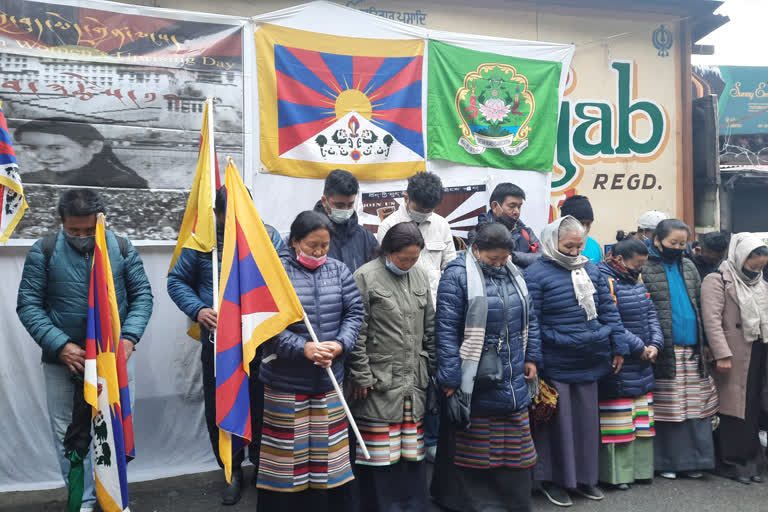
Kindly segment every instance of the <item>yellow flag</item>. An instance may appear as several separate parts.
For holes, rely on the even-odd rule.
[[[213,207],[211,178],[213,170],[211,166],[211,155],[214,150],[212,137],[209,136],[209,123],[214,122],[208,117],[209,99],[205,106],[201,131],[201,142],[196,173],[194,179],[173,256],[169,268],[169,272],[173,269],[183,248],[188,248],[203,252],[210,252],[216,244],[215,221]]]

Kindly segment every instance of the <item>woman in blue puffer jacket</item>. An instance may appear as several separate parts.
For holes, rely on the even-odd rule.
[[[601,435],[599,480],[623,490],[629,489],[629,484],[637,480],[649,480],[653,478],[654,466],[653,438],[655,434],[652,390],[655,384],[652,364],[663,346],[664,341],[656,310],[640,277],[640,271],[648,258],[648,248],[642,241],[632,238],[626,238],[614,246],[609,257],[598,265],[600,270],[607,279],[626,331],[631,355],[625,359],[621,372],[607,375],[599,383]]]
[[[293,324],[265,344],[259,378],[265,385],[263,426],[257,486],[259,490],[257,510],[270,512],[281,510],[345,511],[355,500],[347,484],[354,479],[349,459],[349,443],[347,435],[347,421],[342,405],[324,368],[331,367],[339,384],[344,379],[343,359],[353,350],[364,315],[364,308],[357,286],[349,269],[341,262],[327,257],[330,244],[331,222],[323,215],[310,211],[300,213],[291,226],[288,249],[282,252],[281,260],[319,342],[313,342],[303,321]]]
[[[435,328],[437,351],[437,381],[446,394],[431,493],[436,502],[446,509],[461,511],[482,511],[487,510],[530,511],[530,468],[535,464],[536,455],[531,436],[527,407],[530,403],[527,382],[535,377],[541,357],[539,329],[522,275],[508,257],[515,246],[512,236],[501,223],[480,225],[472,247],[447,266],[438,288]],[[460,418],[451,410],[464,412]]]
[[[592,500],[599,500],[604,497],[598,486],[598,452],[600,440],[597,381],[612,371],[620,371],[624,356],[629,353],[625,332],[605,276],[581,252],[585,243],[586,233],[580,222],[573,217],[566,215],[545,227],[541,237],[543,258],[526,269],[524,273],[534,304],[541,331],[543,358],[542,375],[559,393],[557,410],[550,422],[536,426],[534,439],[539,457],[533,477],[540,482],[545,496],[555,505],[568,506],[572,504],[567,488]]]

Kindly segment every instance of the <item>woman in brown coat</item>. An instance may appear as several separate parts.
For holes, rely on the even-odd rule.
[[[759,439],[760,396],[768,354],[768,284],[762,278],[762,271],[768,262],[768,247],[756,236],[746,233],[732,236],[728,258],[721,265],[718,271],[710,274],[703,281],[701,295],[704,328],[716,363],[714,377],[719,394],[721,418],[720,426],[715,435],[718,474],[746,484],[762,481],[759,473],[763,455]]]

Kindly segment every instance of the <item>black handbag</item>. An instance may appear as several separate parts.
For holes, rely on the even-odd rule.
[[[503,366],[499,354],[501,343],[500,339],[498,345],[485,343],[483,347],[475,379],[474,390],[484,390],[496,388],[503,384]]]

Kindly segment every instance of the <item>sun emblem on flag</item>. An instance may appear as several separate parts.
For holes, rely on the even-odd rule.
[[[422,56],[402,57],[364,57],[320,52],[278,45],[274,45],[278,108],[278,151],[281,158],[343,164],[400,162],[424,160],[424,153],[422,124]]]

